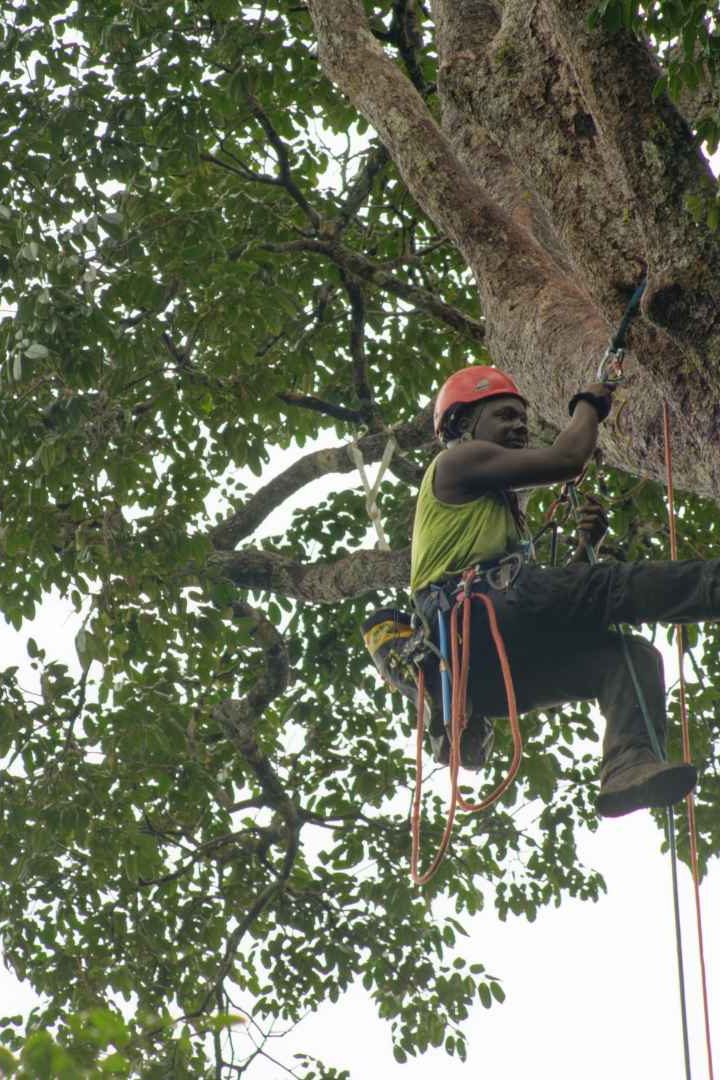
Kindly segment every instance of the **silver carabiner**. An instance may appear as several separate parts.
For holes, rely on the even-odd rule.
[[[624,358],[624,349],[613,350],[609,345],[603,356],[597,371],[597,381],[608,385],[617,385],[625,379],[622,370]]]

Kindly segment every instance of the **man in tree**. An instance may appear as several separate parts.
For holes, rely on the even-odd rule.
[[[570,401],[571,421],[549,448],[528,449],[526,403],[512,379],[492,367],[471,367],[455,373],[441,388],[435,407],[435,431],[444,448],[426,472],[419,493],[413,537],[411,585],[417,607],[431,623],[457,588],[461,571],[476,565],[491,595],[510,660],[519,711],[596,698],[606,719],[598,813],[617,817],[641,808],[671,805],[685,796],[696,783],[696,769],[688,763],[665,764],[654,753],[630,665],[624,654],[626,648],[661,746],[666,732],[665,696],[661,656],[656,649],[641,637],[622,635],[608,628],[617,622],[637,624],[647,621],[691,622],[717,617],[720,612],[720,566],[717,561],[590,564],[586,546],[600,543],[607,527],[598,504],[584,506],[580,520],[580,545],[570,564],[559,568],[525,563],[514,554],[523,550],[524,523],[515,491],[576,478],[595,449],[599,425],[610,413],[612,389],[594,382]],[[461,748],[463,765],[481,765],[485,718],[507,712],[503,680],[483,609],[473,603],[468,723]],[[428,685],[434,703],[433,718],[439,716],[441,693],[438,664],[429,664]],[[491,573],[495,568],[505,565],[506,576]]]

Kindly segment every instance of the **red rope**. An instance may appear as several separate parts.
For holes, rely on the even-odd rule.
[[[693,795],[691,791],[686,798],[692,875],[693,879],[704,1015],[709,1080],[714,1079],[705,957],[700,894],[700,884],[698,862],[696,817]],[[666,400],[663,405],[663,418],[669,529],[671,560],[678,560],[677,536],[672,467],[672,447],[670,425],[669,407]],[[681,625],[676,625],[675,633],[678,655],[683,757],[684,761],[691,763],[688,713],[683,668],[683,634]]]
[[[480,812],[490,807],[504,794],[515,778],[521,762],[523,747],[513,682],[510,667],[501,633],[497,621],[493,602],[486,594],[475,594],[474,598],[481,601],[485,606],[492,636],[502,671],[508,707],[508,717],[513,740],[513,755],[508,773],[496,788],[484,799],[477,803],[469,803],[458,793],[457,800],[460,807],[470,813]],[[458,706],[453,711],[453,739],[459,758],[461,734],[466,724],[464,704],[466,700],[470,658],[470,626],[471,604],[466,601],[470,598],[463,595],[458,602],[463,605],[463,642],[461,676],[458,691]],[[452,612],[456,618],[456,608]],[[455,645],[456,634],[452,640]]]
[[[416,752],[416,781],[411,814],[411,878],[416,885],[426,884],[436,873],[448,849],[457,807],[473,813],[488,809],[501,797],[513,781],[520,766],[523,746],[510,667],[501,633],[498,625],[492,600],[486,595],[462,591],[452,609],[450,629],[452,657],[452,701],[450,743],[450,771],[451,791],[445,827],[439,846],[428,868],[421,873],[419,869],[421,822],[422,762],[424,727],[424,674],[421,669],[418,681],[418,710]],[[481,601],[486,608],[492,637],[501,667],[507,700],[509,721],[513,740],[513,757],[507,775],[486,798],[477,803],[470,803],[461,796],[458,783],[461,737],[467,722],[465,704],[467,699],[470,659],[471,604],[473,599]],[[463,609],[462,644],[462,658],[459,649],[457,626],[459,607]]]
[[[411,818],[412,845],[411,850],[411,878],[416,885],[426,884],[434,875],[439,867],[449,846],[457,805],[458,774],[459,756],[454,761],[452,744],[450,760],[451,794],[444,831],[437,851],[428,869],[421,873],[419,867],[421,824],[422,766],[424,727],[424,700],[425,684],[424,673],[421,668],[418,680],[418,709],[416,755],[416,779]]]

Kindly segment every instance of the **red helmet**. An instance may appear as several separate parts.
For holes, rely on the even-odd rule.
[[[512,379],[498,369],[487,366],[471,366],[457,372],[448,378],[439,391],[434,405],[434,428],[436,436],[440,436],[443,424],[449,412],[458,405],[471,403],[494,396],[509,395],[515,396],[526,403]]]

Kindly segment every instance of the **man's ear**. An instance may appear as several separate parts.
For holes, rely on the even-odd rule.
[[[477,406],[471,406],[462,409],[457,416],[455,423],[455,428],[459,441],[467,441],[473,439],[473,431],[480,411]]]
[[[471,432],[473,421],[473,410],[468,408],[464,408],[457,413],[454,419],[454,423],[455,431],[459,439],[466,439],[471,436]]]

